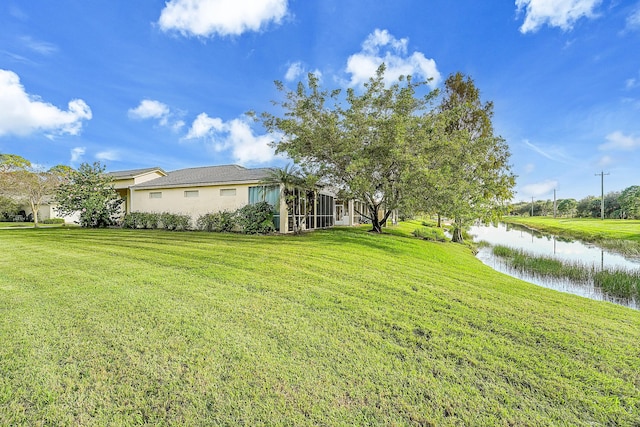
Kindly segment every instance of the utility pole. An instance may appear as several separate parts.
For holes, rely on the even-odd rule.
[[[556,218],[557,212],[557,208],[556,193],[556,189],[554,189],[554,196],[553,213],[553,217]]]
[[[532,195],[531,210],[531,217],[535,216],[534,215],[534,198]]]
[[[595,176],[600,176],[601,178],[601,220],[604,220],[604,177],[605,175],[609,175],[609,173],[605,174],[602,170],[600,174],[595,174]]]

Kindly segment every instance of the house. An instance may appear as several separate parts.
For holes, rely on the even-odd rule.
[[[234,211],[246,205],[264,201],[274,206],[274,227],[282,233],[292,232],[296,225],[305,230],[325,228],[337,225],[357,225],[363,222],[358,212],[365,212],[363,203],[353,200],[336,199],[335,192],[327,187],[321,187],[312,192],[297,189],[293,191],[293,212],[289,214],[286,203],[281,197],[281,189],[277,186],[264,185],[264,181],[272,172],[271,168],[247,168],[237,165],[222,165],[181,169],[169,172],[157,167],[107,172],[113,179],[114,188],[124,201],[121,208],[122,215],[132,212],[144,212],[188,214],[194,224],[200,215],[224,211]],[[41,207],[39,219],[60,217],[55,210],[54,203],[46,203]],[[65,217],[66,222],[78,222],[78,213],[70,217]]]
[[[294,191],[293,213],[289,215],[286,203],[280,196],[282,191],[276,186],[265,185],[264,181],[273,171],[269,168],[247,168],[237,165],[222,165],[182,169],[170,172],[166,172],[160,168],[152,168],[110,172],[114,180],[114,186],[124,201],[123,213],[136,212],[165,212],[190,215],[194,223],[200,215],[223,211],[233,211],[248,204],[265,201],[274,206],[274,223],[276,230],[284,233],[294,230],[294,224],[300,224],[304,230],[330,227],[335,224],[335,196],[322,188],[310,193],[298,190]]]

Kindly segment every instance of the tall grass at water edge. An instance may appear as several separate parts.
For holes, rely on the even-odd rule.
[[[518,271],[525,271],[541,276],[568,279],[575,282],[587,282],[592,281],[594,285],[613,296],[629,298],[640,296],[640,270],[626,269],[622,268],[598,270],[595,266],[578,261],[563,261],[547,256],[541,256],[522,250],[496,244],[492,251],[494,255],[507,259],[510,265]]]

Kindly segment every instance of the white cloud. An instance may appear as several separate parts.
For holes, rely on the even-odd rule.
[[[520,29],[521,33],[534,32],[546,24],[552,27],[558,27],[566,31],[572,29],[576,21],[583,17],[590,18],[596,17],[595,8],[601,4],[602,0],[516,0],[517,12],[519,13],[525,10],[525,19]]]
[[[183,127],[185,123],[181,120],[170,120],[173,118],[174,114],[167,105],[161,102],[154,100],[145,99],[135,108],[127,110],[129,118],[138,120],[153,119],[157,119],[159,124],[163,126],[169,127],[176,131]]]
[[[538,197],[546,195],[552,192],[558,186],[558,181],[554,180],[546,180],[542,182],[529,184],[522,187],[518,194],[522,196],[529,197]]]
[[[70,161],[71,163],[75,163],[79,161],[85,153],[86,151],[85,147],[76,147],[71,150],[71,156]]]
[[[420,52],[414,52],[408,56],[408,38],[397,39],[386,30],[377,29],[362,43],[362,51],[350,56],[347,61],[346,71],[351,75],[350,86],[362,85],[375,75],[377,69],[384,62],[386,66],[385,83],[391,83],[397,81],[398,77],[410,75],[424,79],[432,79],[429,84],[432,88],[437,86],[441,79],[435,60],[427,58]]]
[[[143,100],[137,108],[133,109],[129,109],[128,113],[130,118],[139,119],[150,119],[148,118],[165,119],[169,115],[170,111],[168,106],[158,101],[152,100]]]
[[[29,36],[24,36],[20,38],[20,39],[25,46],[30,49],[40,54],[45,55],[50,55],[58,51],[58,49],[56,45],[47,42],[36,40]]]
[[[605,155],[599,159],[596,165],[599,167],[603,167],[602,168],[610,166],[614,163],[614,159],[611,157],[607,155]]]
[[[616,131],[606,136],[607,142],[598,146],[598,149],[603,151],[612,150],[616,150],[631,151],[640,148],[640,136],[626,135],[619,131]]]
[[[11,71],[0,69],[0,136],[11,134],[24,136],[37,132],[44,132],[50,135],[61,134],[79,135],[82,125],[82,120],[88,120],[92,118],[92,112],[88,105],[81,99],[74,99],[68,103],[68,110],[64,111],[51,104],[43,102],[39,97],[27,94],[20,82],[19,76]]]
[[[638,80],[635,78],[630,78],[625,81],[625,88],[628,89],[632,89],[638,86]]]
[[[290,81],[297,80],[304,72],[304,68],[301,62],[295,62],[289,66],[285,75],[285,79],[286,81]]]
[[[158,22],[162,31],[170,31],[174,30],[186,36],[212,36],[217,34],[221,36],[238,35],[248,31],[258,31],[271,22],[279,24],[287,13],[287,0],[170,0],[165,5]]]
[[[269,135],[254,135],[253,131],[248,121],[243,118],[236,119],[226,122],[219,118],[215,118],[209,117],[206,113],[202,113],[194,120],[185,140],[200,139],[204,140],[211,144],[215,151],[231,151],[234,160],[241,164],[270,162],[275,156],[275,150],[268,145],[274,138]]]
[[[107,161],[113,161],[120,160],[120,155],[118,151],[112,150],[106,150],[108,151],[104,151],[98,152],[95,156],[96,160]]]
[[[561,163],[570,164],[575,163],[571,157],[567,155],[563,147],[552,146],[548,147],[541,147],[532,143],[527,140],[523,140],[524,145],[535,152],[544,157],[550,160],[555,161]]]
[[[307,76],[308,72],[304,64],[300,62],[296,62],[291,64],[290,64],[284,76],[285,80],[290,82],[297,80],[303,76]],[[317,69],[311,72],[319,79],[323,78],[322,77],[322,72]]]
[[[525,165],[524,172],[528,174],[534,171],[535,169],[535,165],[531,163]]]
[[[633,13],[627,17],[626,22],[626,30],[640,30],[640,7],[637,7]]]

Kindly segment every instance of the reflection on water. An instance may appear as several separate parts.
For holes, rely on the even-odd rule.
[[[493,246],[500,245],[523,250],[541,256],[551,256],[560,260],[573,262],[578,261],[588,266],[592,265],[599,269],[612,268],[636,269],[640,268],[640,259],[625,258],[624,256],[606,251],[596,246],[553,236],[520,227],[502,224],[496,225],[478,225],[471,227],[470,233],[474,236],[474,241],[485,241]],[[496,270],[535,284],[549,288],[582,296],[597,300],[608,301],[640,310],[640,302],[632,298],[628,299],[615,297],[608,295],[591,283],[578,283],[567,280],[545,277],[540,277],[532,273],[522,272],[512,268],[501,258],[493,255],[491,247],[485,247],[480,249],[477,256],[482,262]]]

